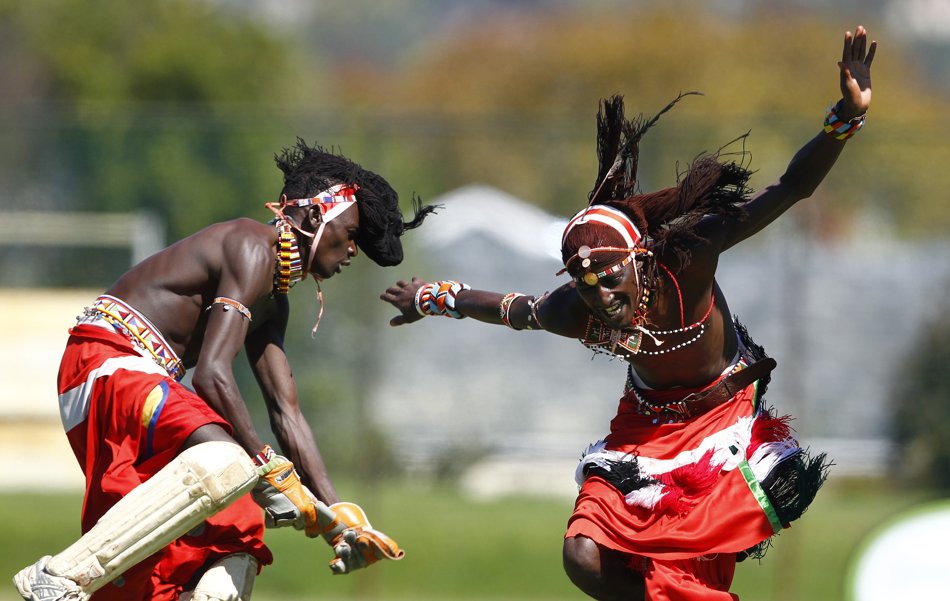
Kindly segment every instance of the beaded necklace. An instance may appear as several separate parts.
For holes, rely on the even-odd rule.
[[[276,224],[278,236],[274,282],[274,294],[287,294],[292,286],[304,278],[301,259],[296,236],[291,225],[283,219],[277,219]]]
[[[690,325],[679,328],[666,330],[650,330],[641,327],[639,330],[648,335],[656,341],[658,336],[663,336],[687,332],[694,329],[699,328],[699,332],[694,336],[688,340],[666,349],[662,349],[654,351],[638,350],[639,354],[650,355],[659,355],[675,351],[696,342],[702,336],[705,331],[705,323],[711,313],[715,299],[713,295],[706,312],[700,320]]]
[[[653,416],[652,423],[657,424],[662,421],[670,424],[685,421],[691,417],[688,408],[686,400],[690,395],[686,395],[683,399],[671,401],[654,403],[649,401],[641,394],[634,381],[632,365],[628,365],[628,372],[622,399],[627,401],[632,400],[637,403],[637,413],[647,416]],[[740,358],[735,364],[720,376],[717,381],[729,376],[748,366],[747,360]]]

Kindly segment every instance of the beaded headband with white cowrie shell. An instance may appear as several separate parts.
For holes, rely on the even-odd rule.
[[[573,278],[578,284],[582,282],[590,286],[596,285],[602,278],[618,272],[635,259],[637,254],[650,254],[640,243],[643,237],[632,221],[622,211],[603,205],[593,205],[583,209],[573,216],[565,228],[562,238],[562,247],[571,231],[578,225],[593,224],[609,227],[620,234],[627,246],[623,247],[608,246],[591,248],[585,245],[580,247],[577,252],[565,261],[565,267],[557,275],[566,272],[573,262],[579,260],[586,271],[579,276]],[[628,253],[624,259],[602,271],[594,272],[589,270],[592,263],[591,255],[605,252],[620,253]],[[634,270],[638,271],[635,263]]]

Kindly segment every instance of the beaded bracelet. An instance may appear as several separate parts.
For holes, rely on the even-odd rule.
[[[460,319],[465,317],[455,309],[456,296],[460,291],[472,289],[469,285],[449,280],[423,284],[417,291],[415,297],[415,306],[420,315],[445,316]]]
[[[866,113],[853,118],[848,121],[842,121],[838,115],[843,105],[843,100],[839,100],[836,104],[829,106],[826,113],[823,128],[826,134],[838,140],[844,141],[848,139],[859,131],[863,127],[866,117]]]
[[[514,301],[518,298],[525,296],[524,294],[516,292],[505,294],[499,305],[499,316],[505,325],[512,329],[518,330],[520,328],[515,328],[510,322],[509,312]]]
[[[529,317],[526,330],[545,329],[539,317],[538,310],[542,303],[546,300],[549,295],[549,291],[545,291],[543,294],[531,298],[528,303],[529,309]]]

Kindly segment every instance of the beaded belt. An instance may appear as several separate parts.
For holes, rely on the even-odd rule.
[[[79,324],[87,323],[94,324],[101,319],[109,324],[119,333],[128,337],[132,343],[144,350],[176,381],[180,381],[185,375],[185,370],[176,354],[164,339],[159,331],[141,314],[119,299],[108,295],[98,297],[92,307],[86,309],[84,313],[78,320]]]
[[[768,357],[747,365],[744,360],[739,362],[740,369],[735,369],[716,384],[705,390],[689,394],[678,400],[661,403],[652,403],[642,398],[628,376],[628,387],[622,400],[636,402],[638,406],[638,412],[644,415],[671,414],[681,419],[672,418],[670,422],[683,420],[702,414],[717,406],[729,401],[739,392],[754,382],[768,375],[777,366],[774,359]],[[654,424],[660,420],[655,419]]]

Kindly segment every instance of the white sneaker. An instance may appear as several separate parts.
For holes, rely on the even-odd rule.
[[[13,581],[20,594],[25,601],[51,601],[84,600],[88,599],[90,595],[86,594],[76,582],[68,578],[51,574],[46,570],[46,566],[51,557],[44,556],[34,564],[23,569],[13,576]]]

